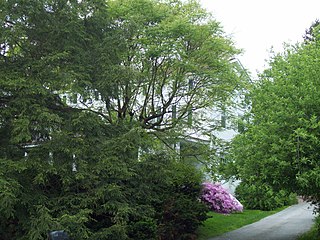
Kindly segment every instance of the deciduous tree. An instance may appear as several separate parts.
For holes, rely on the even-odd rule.
[[[259,183],[266,184],[277,191],[284,189],[298,194],[319,205],[320,199],[319,191],[320,183],[319,139],[320,135],[319,109],[319,94],[320,86],[318,77],[320,67],[318,59],[320,51],[318,37],[318,27],[315,27],[313,40],[296,45],[286,47],[283,53],[275,55],[270,62],[270,68],[263,73],[259,82],[255,84],[254,89],[250,94],[252,103],[251,118],[244,133],[236,137],[233,143],[233,151],[239,176],[244,182],[251,184]]]

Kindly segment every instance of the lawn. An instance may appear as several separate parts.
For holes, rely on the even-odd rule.
[[[315,226],[313,226],[313,228],[309,231],[298,238],[298,240],[320,240],[320,236],[318,235],[317,230]]]
[[[241,227],[252,223],[258,221],[263,218],[276,213],[282,210],[287,207],[283,207],[272,211],[250,210],[245,210],[241,213],[236,213],[228,215],[219,214],[213,212],[209,213],[210,218],[205,221],[203,226],[198,229],[198,240],[207,240],[208,238],[218,236],[224,233],[237,229]]]

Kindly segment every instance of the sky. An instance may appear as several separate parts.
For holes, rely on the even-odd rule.
[[[200,4],[207,9],[222,26],[227,35],[233,39],[237,48],[243,49],[244,53],[238,57],[244,67],[248,69],[254,79],[256,76],[257,72],[262,72],[267,66],[266,60],[270,58],[270,51],[272,47],[275,52],[283,51],[283,42],[294,44],[301,41],[306,29],[308,29],[315,20],[320,18],[320,0],[199,0]]]

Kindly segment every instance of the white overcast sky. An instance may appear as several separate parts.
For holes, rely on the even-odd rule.
[[[266,66],[265,60],[269,58],[269,53],[272,46],[276,52],[283,50],[283,42],[292,43],[301,42],[306,29],[309,28],[316,19],[320,19],[320,0],[199,0],[202,6],[212,13],[216,20],[220,22],[227,34],[232,36],[232,38],[235,42],[237,47],[243,49],[244,53],[239,58],[243,65],[252,73],[255,79],[256,71],[261,72]]]

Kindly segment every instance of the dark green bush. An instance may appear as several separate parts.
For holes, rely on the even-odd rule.
[[[317,231],[317,235],[319,238],[320,240],[320,215],[318,215],[315,220],[315,226]]]
[[[154,218],[157,223],[157,237],[153,239],[174,240],[185,239],[194,239],[196,230],[201,223],[207,218],[206,214],[208,210],[206,206],[198,200],[201,189],[201,173],[194,167],[180,162],[163,153],[155,155],[151,155],[144,161],[137,165],[138,169],[138,176],[135,180],[139,182],[140,190],[135,189],[132,200],[136,202],[137,206],[148,205],[149,209],[149,213],[145,210],[142,214],[149,214],[149,216]],[[134,229],[147,227],[147,231],[153,230],[153,225],[147,224],[137,224]],[[142,237],[133,239],[144,239]],[[147,239],[152,239],[154,238],[144,238]]]
[[[158,154],[149,154],[138,160],[137,148],[144,142],[152,142],[138,129],[123,129],[119,127],[105,127],[95,131],[84,128],[86,121],[91,122],[100,120],[85,114],[81,120],[80,139],[62,133],[57,135],[49,142],[38,147],[29,149],[27,158],[22,155],[16,159],[0,158],[0,188],[1,192],[0,221],[0,240],[10,239],[15,240],[38,240],[45,239],[48,231],[58,229],[64,229],[73,239],[144,240],[158,239],[165,240],[192,239],[197,228],[206,217],[207,208],[198,200],[201,188],[202,178],[200,171],[162,152]],[[72,170],[72,165],[76,161],[77,170]],[[76,158],[72,156],[75,151]]]
[[[136,222],[131,222],[128,228],[129,232],[128,231],[129,238],[133,239],[148,240],[152,239],[156,239],[157,233],[157,225],[155,221],[155,220],[150,218],[150,219],[143,220]]]
[[[253,183],[241,182],[239,186],[236,189],[235,193],[238,200],[243,204],[245,208],[252,209],[268,210],[272,210],[280,207],[290,205],[296,203],[297,199],[295,194],[289,193],[284,190],[276,191],[270,186],[265,183],[261,183],[259,182]]]

